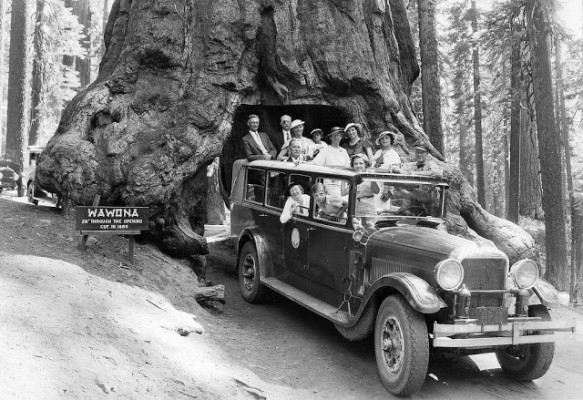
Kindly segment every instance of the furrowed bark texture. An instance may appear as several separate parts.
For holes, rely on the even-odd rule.
[[[418,139],[428,140],[412,110],[408,96],[413,82],[419,73],[403,0],[279,0],[195,1],[173,0],[117,0],[113,6],[105,34],[107,48],[97,80],[71,102],[64,113],[59,127],[40,159],[37,175],[41,185],[56,191],[75,204],[90,204],[95,194],[101,194],[103,204],[124,204],[147,205],[153,210],[150,231],[166,251],[176,255],[205,254],[207,245],[201,237],[205,217],[206,166],[218,155],[230,134],[237,108],[241,105],[266,105],[270,106],[317,105],[334,107],[352,120],[360,122],[375,136],[387,127],[398,130],[406,138],[399,150],[405,160],[411,153],[409,145]],[[457,212],[457,224],[449,224],[455,232],[467,232],[467,227]],[[479,206],[466,206],[470,220]],[[470,192],[465,198],[466,204],[476,203]],[[441,160],[441,155],[433,149],[432,154]],[[522,250],[531,246],[526,239]]]

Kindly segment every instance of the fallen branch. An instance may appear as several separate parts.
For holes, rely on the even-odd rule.
[[[196,291],[194,295],[196,302],[220,301],[223,305],[225,302],[225,289],[224,285],[217,285],[210,287],[199,287]]]

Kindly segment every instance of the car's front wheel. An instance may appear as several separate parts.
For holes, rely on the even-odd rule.
[[[400,295],[391,295],[383,301],[377,314],[374,337],[376,362],[380,377],[382,382],[389,392],[399,396],[410,394],[419,390],[423,384],[426,377],[429,358],[429,348],[427,327],[423,316],[412,308],[408,302]]]
[[[260,303],[264,300],[266,288],[260,283],[260,266],[256,248],[253,242],[249,241],[243,245],[239,259],[238,271],[239,279],[239,284],[242,296],[245,300],[251,303]]]
[[[555,343],[533,343],[530,344],[511,346],[496,350],[496,357],[502,369],[510,378],[520,381],[528,381],[540,378],[547,372],[552,362],[554,355]],[[551,320],[548,310],[545,305],[535,305],[529,307],[529,316],[534,317],[539,317],[543,320]],[[532,335],[540,334],[540,332],[536,331]]]
[[[27,185],[27,194],[28,202],[34,204],[34,205],[38,205],[38,199],[37,201],[34,197],[34,182],[32,182]]]

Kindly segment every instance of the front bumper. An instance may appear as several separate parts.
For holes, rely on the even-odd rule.
[[[467,320],[462,324],[440,324],[435,321],[432,335],[433,347],[460,348],[485,347],[494,346],[516,345],[534,343],[554,342],[556,338],[552,333],[558,331],[575,332],[576,321],[547,321],[534,317],[518,317],[514,318],[508,318],[508,322],[495,325],[484,325],[477,323],[477,320]],[[537,331],[537,334],[532,334],[532,331]]]

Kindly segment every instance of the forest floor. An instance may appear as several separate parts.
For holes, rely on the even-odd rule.
[[[302,398],[302,392],[286,387],[263,382],[242,364],[232,360],[204,330],[204,326],[215,321],[213,315],[199,305],[193,298],[198,279],[186,261],[170,258],[150,244],[136,244],[133,265],[128,261],[128,238],[114,235],[90,237],[84,253],[79,250],[80,237],[72,217],[66,218],[58,209],[42,203],[38,207],[26,203],[26,198],[16,198],[14,192],[3,192],[0,196],[0,355],[0,399],[98,399],[106,396],[123,399],[221,399]]]
[[[0,398],[5,399],[193,399],[378,399],[390,397],[379,382],[369,340],[358,344],[343,340],[332,325],[284,299],[276,298],[269,304],[257,308],[248,304],[239,297],[236,274],[232,269],[234,254],[231,246],[217,244],[212,247],[207,278],[226,285],[227,305],[216,304],[203,308],[193,299],[198,280],[187,261],[170,258],[150,244],[136,244],[134,264],[128,262],[128,239],[122,236],[106,235],[91,237],[85,250],[81,253],[74,219],[45,204],[33,206],[9,191],[0,194],[0,369]],[[579,376],[578,359],[564,346],[556,367],[558,376],[548,373],[548,388],[510,384],[490,369],[481,370],[472,361],[463,361],[452,370],[449,362],[433,364],[431,376],[441,376],[441,381],[428,379],[421,392],[412,398],[483,398],[472,393],[478,387],[487,397],[546,398],[548,393],[579,394],[583,387],[567,387],[566,392],[561,392],[565,375],[563,366]],[[553,316],[575,318],[583,324],[583,313],[561,308]],[[210,226],[207,235],[221,231]],[[487,360],[488,369],[494,362],[490,356]]]

